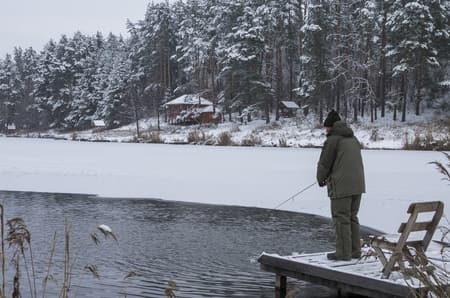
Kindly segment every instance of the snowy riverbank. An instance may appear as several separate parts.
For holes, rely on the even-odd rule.
[[[2,137],[0,141],[0,190],[75,193],[85,193],[108,197],[147,198],[230,205],[252,206],[272,209],[300,189],[314,182],[316,165],[320,149],[274,148],[216,147],[204,146],[177,146],[150,144],[97,143]],[[449,190],[446,182],[441,180],[441,176],[429,162],[436,160],[444,161],[444,156],[437,152],[364,150],[363,155],[366,169],[367,191],[361,207],[360,218],[362,224],[390,233],[396,231],[401,220],[405,219],[407,206],[412,202],[420,201],[441,200],[446,204],[445,213],[450,214]],[[294,201],[283,205],[281,209],[315,214],[329,217],[329,200],[326,196],[326,190],[315,186]]]
[[[240,146],[287,147],[321,147],[325,139],[324,130],[317,125],[317,119],[311,116],[298,118],[286,118],[266,124],[264,120],[255,120],[248,123],[232,122],[225,122],[218,125],[196,125],[188,126],[172,125],[162,122],[158,132],[157,125],[157,120],[153,118],[141,120],[139,124],[141,135],[140,142],[149,142],[171,144],[202,144],[213,145],[217,144],[221,134],[226,133],[230,138],[228,145]],[[371,123],[369,118],[361,118],[357,123],[349,123],[365,149],[403,149],[406,143],[413,144],[417,142],[429,145],[430,148],[446,148],[450,147],[449,122],[445,115],[438,116],[429,113],[418,116],[412,116],[404,123],[392,120],[392,114]],[[116,129],[108,130],[89,129],[84,131],[66,132],[49,131],[41,132],[18,132],[17,136],[54,138],[70,140],[121,142],[136,142],[136,124],[134,123]]]

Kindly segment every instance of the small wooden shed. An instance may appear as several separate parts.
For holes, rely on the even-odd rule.
[[[281,101],[280,104],[280,115],[284,117],[295,117],[297,114],[297,110],[301,109],[300,108],[294,101]]]
[[[8,134],[11,133],[15,133],[16,131],[16,127],[15,123],[9,123],[6,125],[6,129]]]
[[[103,122],[105,121],[100,119],[98,120],[92,120],[92,124],[94,128],[105,128],[106,126],[105,122]]]
[[[98,120],[92,120],[92,123],[93,131],[96,132],[102,131],[106,129],[106,125],[104,120],[100,119],[96,119]]]

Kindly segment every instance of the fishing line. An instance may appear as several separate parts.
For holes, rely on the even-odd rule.
[[[286,203],[291,200],[292,200],[299,195],[313,186],[318,182],[315,182],[310,185],[304,188],[293,195],[286,200],[281,203],[274,208],[274,209],[278,209],[278,208]]]

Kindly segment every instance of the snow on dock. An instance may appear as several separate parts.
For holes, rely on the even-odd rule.
[[[410,279],[408,281],[398,272],[394,272],[389,279],[381,279],[381,272],[383,267],[380,261],[374,257],[362,258],[360,260],[354,259],[350,261],[333,261],[327,260],[326,253],[303,254],[299,255],[285,256],[263,253],[258,260],[261,270],[277,274],[275,286],[276,292],[276,297],[285,297],[286,293],[286,278],[288,277],[302,280],[337,289],[341,292],[345,292],[377,298],[386,297],[413,297],[413,291],[419,292],[427,289],[418,280]],[[430,256],[436,264],[443,266],[448,266],[448,260],[439,259],[438,256]]]

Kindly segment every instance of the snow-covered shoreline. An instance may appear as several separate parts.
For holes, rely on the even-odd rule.
[[[159,131],[156,118],[143,119],[139,121],[140,139],[137,138],[135,123],[114,129],[91,129],[83,131],[63,132],[52,130],[40,132],[18,132],[13,135],[20,137],[43,138],[100,142],[139,142],[173,144],[190,144],[217,145],[217,141],[221,134],[228,133],[231,142],[227,145],[240,146],[282,147],[307,148],[314,148],[321,147],[326,138],[323,128],[317,125],[317,119],[311,116],[309,117],[285,118],[266,124],[264,120],[254,120],[248,123],[232,122],[225,122],[218,125],[194,125],[190,126],[170,125],[161,121]],[[404,149],[406,143],[412,144],[418,139],[426,143],[441,143],[436,148],[441,148],[443,143],[447,149],[450,145],[449,119],[442,115],[426,114],[421,116],[414,116],[406,122],[393,121],[390,115],[371,123],[370,119],[362,118],[356,123],[349,123],[358,138],[365,149]]]
[[[0,153],[3,157],[0,162],[0,190],[93,194],[105,197],[148,198],[227,205],[232,205],[273,208],[299,190],[315,181],[315,169],[320,150],[316,149],[227,147],[193,146],[177,146],[154,144],[105,143],[61,141],[38,139],[14,138],[0,138]],[[367,192],[364,196],[360,214],[361,224],[390,233],[395,232],[401,220],[406,219],[406,210],[410,202],[440,200],[446,204],[445,213],[450,215],[450,203],[448,199],[448,186],[430,162],[435,160],[444,161],[444,156],[437,152],[394,150],[363,150],[363,156],[366,170]],[[283,205],[281,209],[329,217],[329,202],[325,189],[315,186],[294,200]]]

